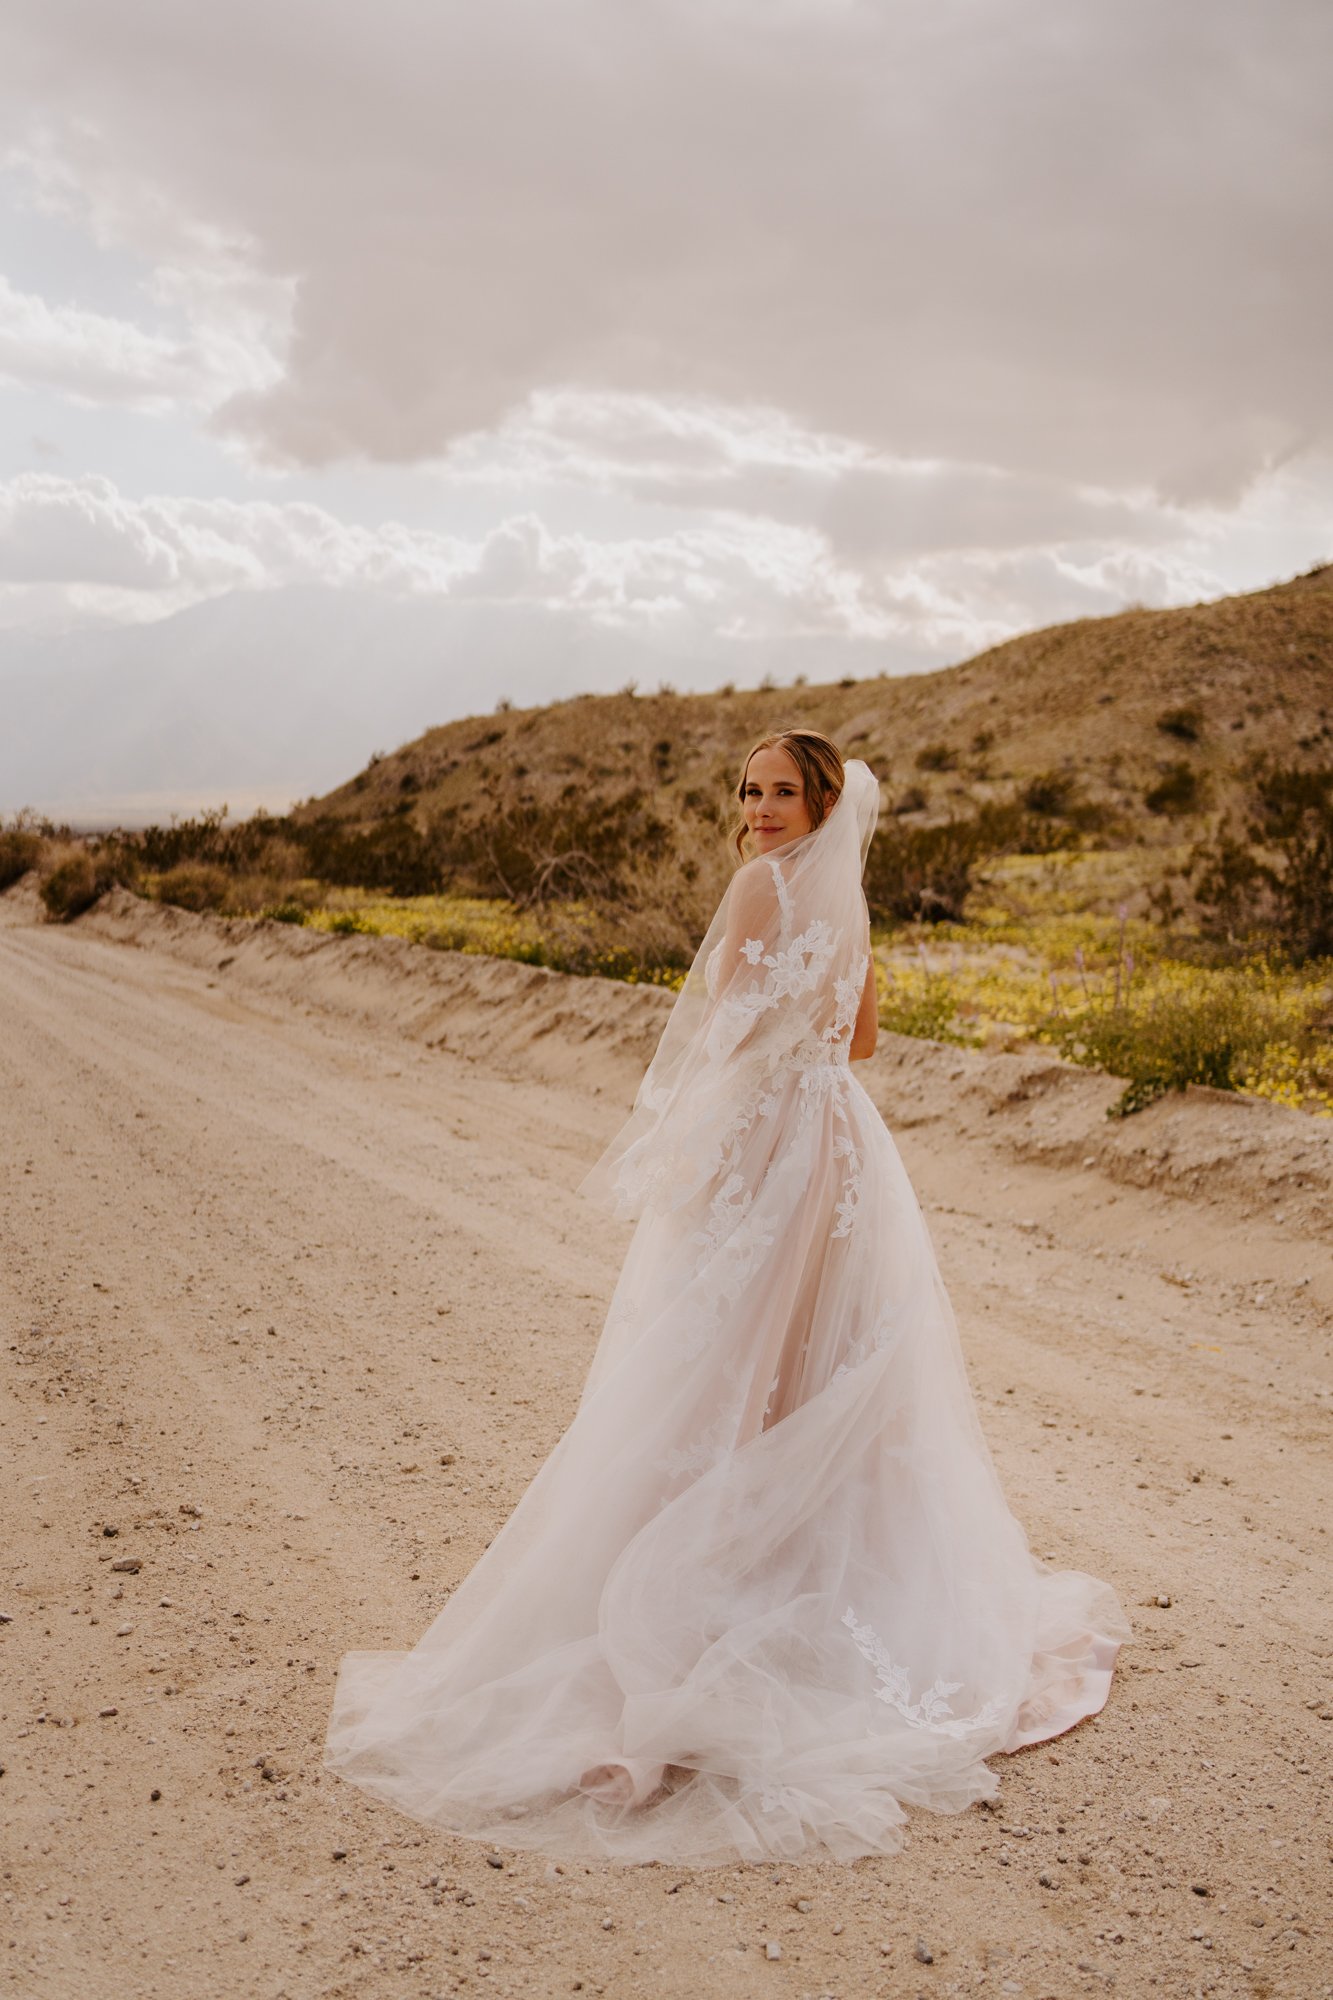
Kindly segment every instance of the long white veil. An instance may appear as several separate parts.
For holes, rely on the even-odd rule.
[[[879,784],[863,760],[846,763],[843,790],[822,822],[813,831],[737,869],[712,919],[641,1083],[631,1115],[582,1183],[579,1191],[623,1217],[640,1215],[646,1206],[678,1206],[691,1199],[725,1154],[727,1135],[758,1092],[786,1069],[845,1056],[868,962],[869,923],[861,876],[879,812]]]

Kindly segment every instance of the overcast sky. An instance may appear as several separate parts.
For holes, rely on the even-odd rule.
[[[6,0],[0,47],[0,659],[31,691],[72,657],[120,672],[125,627],[182,614],[180,672],[227,677],[204,607],[245,592],[247,646],[292,645],[292,587],[356,593],[357,631],[385,633],[362,675],[365,745],[453,714],[668,670],[679,686],[943,665],[1033,624],[1256,587],[1333,556],[1333,262],[1329,239],[1333,10],[1325,0],[912,0],[264,0]],[[324,779],[317,716],[296,788]],[[422,618],[434,637],[439,676],[420,689]]]

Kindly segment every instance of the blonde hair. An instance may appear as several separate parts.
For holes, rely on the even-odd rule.
[[[757,751],[780,748],[790,756],[800,772],[812,830],[821,823],[841,793],[845,779],[843,759],[836,745],[823,733],[808,727],[774,731],[753,744],[745,757],[735,795],[743,806],[749,763]],[[733,831],[731,841],[740,860],[745,861],[744,841],[748,830],[743,815]]]

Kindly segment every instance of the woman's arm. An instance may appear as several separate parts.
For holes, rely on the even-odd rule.
[[[873,953],[868,960],[866,977],[854,1026],[849,1052],[850,1060],[866,1059],[874,1053],[877,1039],[878,1019],[878,998]]]

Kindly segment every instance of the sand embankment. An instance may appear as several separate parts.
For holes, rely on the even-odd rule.
[[[456,1991],[685,1995],[1105,1992],[1310,1995],[1333,1979],[1324,1898],[1333,1704],[1327,1503],[1333,1124],[1195,1091],[1121,1124],[1103,1117],[1119,1086],[1041,1057],[990,1057],[892,1037],[866,1073],[927,1207],[985,1424],[1013,1504],[1039,1552],[1112,1578],[1136,1626],[1105,1714],[1058,1742],[1001,1762],[998,1810],[914,1820],[910,1847],[892,1862],[766,1870],[594,1873],[483,1853],[395,1818],[319,1769],[336,1658],[349,1646],[409,1645],[486,1543],[571,1415],[624,1243],[571,1192],[626,1106],[669,1004],[662,994],[375,940],[189,917],[116,896],[74,927],[40,926],[29,888],[0,899],[0,1052],[6,1348],[3,1431],[14,1511],[2,1612],[7,1974],[21,1995],[427,1996]]]

